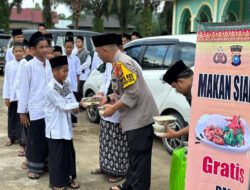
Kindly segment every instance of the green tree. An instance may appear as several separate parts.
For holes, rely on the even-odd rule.
[[[63,3],[69,6],[73,13],[73,19],[74,25],[74,29],[79,29],[79,20],[81,16],[81,13],[83,8],[83,4],[89,1],[87,0],[54,0],[54,2],[56,6],[60,3]]]
[[[9,19],[11,15],[11,10],[13,7],[17,7],[18,12],[22,11],[21,10],[22,0],[14,0],[12,1],[14,2],[10,3],[9,4],[7,0],[0,0],[0,16],[1,20],[0,24],[0,28],[4,29],[4,31],[8,33],[10,30],[9,23],[10,23]]]
[[[165,2],[164,7],[162,13],[160,13],[158,19],[159,17],[159,22],[161,31],[165,31],[169,33],[167,34],[171,34],[172,32],[172,23],[173,7],[173,3],[171,2]]]
[[[42,14],[43,18],[43,22],[46,28],[52,28],[54,27],[54,23],[52,21],[53,19],[51,9],[51,1],[49,0],[44,0],[42,1],[43,9]]]
[[[31,9],[34,10],[42,10],[42,9],[39,3],[35,3],[35,7]]]
[[[127,26],[129,21],[128,16],[129,18],[129,12],[132,7],[131,6],[131,0],[113,0],[113,5],[111,14],[112,13],[113,13],[117,15],[119,20],[120,28],[121,33],[125,33],[127,30]]]
[[[64,13],[60,13],[59,15],[58,13],[58,18],[61,19],[65,19],[66,17]]]
[[[93,21],[93,31],[100,32],[104,32],[104,24],[103,26],[104,20],[103,22],[102,16],[106,16],[108,18],[109,15],[112,9],[112,0],[88,0],[90,1],[86,1],[83,3],[83,7],[87,8],[91,10],[94,16]]]
[[[143,37],[151,36],[152,32],[152,21],[153,11],[155,11],[158,7],[160,3],[159,1],[149,0],[130,0],[132,1],[132,5],[134,8],[134,14],[135,16],[140,15],[141,21],[140,19],[139,30]]]

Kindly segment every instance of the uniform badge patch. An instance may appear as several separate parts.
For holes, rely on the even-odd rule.
[[[137,78],[136,74],[127,69],[121,62],[118,62],[117,65],[117,74],[120,79],[122,82],[123,87],[124,89],[129,86],[135,83],[137,79]]]

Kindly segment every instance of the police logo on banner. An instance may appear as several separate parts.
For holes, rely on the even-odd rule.
[[[241,63],[241,56],[242,46],[238,45],[233,45],[235,46],[230,46],[232,54],[232,65],[237,66],[239,66]]]

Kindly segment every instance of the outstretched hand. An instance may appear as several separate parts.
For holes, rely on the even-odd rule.
[[[178,134],[178,132],[171,128],[165,123],[164,126],[165,124],[166,129],[166,133],[163,135],[158,137],[162,138],[165,138],[172,139],[180,137]]]

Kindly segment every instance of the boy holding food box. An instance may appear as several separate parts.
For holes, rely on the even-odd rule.
[[[71,113],[77,115],[79,111],[79,107],[82,106],[83,108],[83,102],[77,102],[75,98],[73,93],[70,88],[70,82],[66,80],[68,72],[68,63],[67,56],[61,56],[54,58],[50,59],[50,63],[52,68],[53,78],[47,86],[46,93],[45,113],[46,133],[46,137],[48,141],[49,151],[50,184],[52,189],[66,189],[66,185],[74,189],[79,188],[79,184],[75,183],[74,180],[76,177],[76,173],[75,152],[72,137],[73,139],[73,133],[71,117]]]

